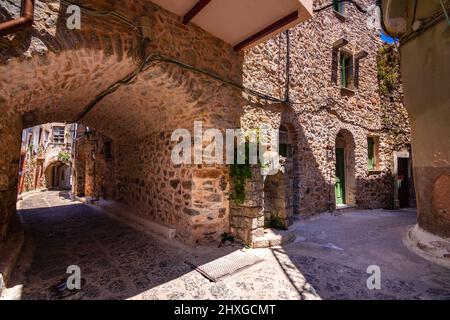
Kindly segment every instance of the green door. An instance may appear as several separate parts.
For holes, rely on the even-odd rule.
[[[345,204],[345,167],[344,148],[336,148],[336,169],[335,188],[336,204]]]

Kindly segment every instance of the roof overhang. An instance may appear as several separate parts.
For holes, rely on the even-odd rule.
[[[206,31],[231,45],[237,50],[245,49],[253,46],[295,25],[312,17],[313,11],[313,0],[151,0],[156,4],[182,17],[183,17],[183,24],[194,23]]]

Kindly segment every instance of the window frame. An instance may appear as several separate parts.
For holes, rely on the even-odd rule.
[[[333,0],[333,8],[334,12],[335,12],[344,17],[345,17],[345,3],[341,2],[338,1],[340,0]]]
[[[113,159],[112,142],[113,141],[106,140],[108,141],[104,141],[104,156],[106,160],[109,160]],[[106,151],[108,150],[109,152]]]
[[[377,172],[381,171],[380,167],[379,148],[379,137],[373,136],[368,136],[367,139],[367,168],[369,172]]]
[[[58,144],[64,144],[65,142],[65,127],[63,126],[55,126],[53,127],[52,128],[52,135],[53,143]],[[61,133],[62,131],[62,135]]]
[[[339,68],[340,78],[340,85],[341,89],[352,90],[354,90],[355,85],[354,84],[354,56],[352,53],[345,50],[340,50]]]

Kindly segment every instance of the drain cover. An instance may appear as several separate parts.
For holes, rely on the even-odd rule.
[[[222,280],[227,277],[235,274],[264,260],[250,253],[238,251],[218,259],[209,262],[204,259],[199,258],[190,260],[185,262],[208,279],[213,282],[217,282]]]

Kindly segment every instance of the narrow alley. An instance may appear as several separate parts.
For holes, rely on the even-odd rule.
[[[27,235],[27,240],[12,280],[12,286],[23,285],[22,299],[272,299],[450,299],[450,273],[444,268],[434,265],[410,252],[402,243],[402,235],[415,221],[415,211],[387,211],[379,210],[346,212],[340,215],[323,214],[309,220],[297,221],[292,227],[297,236],[296,241],[286,245],[269,249],[245,250],[265,260],[216,283],[211,282],[184,262],[194,255],[193,250],[175,241],[170,243],[166,240],[132,228],[110,217],[100,210],[70,199],[68,191],[48,191],[32,193],[19,202],[19,210]],[[80,266],[83,282],[82,291],[57,290],[67,277],[66,270],[69,265]],[[195,255],[201,255],[205,261],[213,261],[243,248],[236,245],[225,247],[203,247],[195,250]],[[382,272],[382,290],[369,291],[366,286],[367,267],[373,264],[379,264]]]

